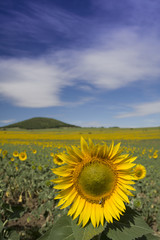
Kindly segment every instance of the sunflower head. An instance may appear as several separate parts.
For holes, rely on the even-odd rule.
[[[50,154],[51,157],[54,157],[54,153],[52,151]]]
[[[37,152],[36,148],[35,150],[34,148],[32,151],[33,154],[36,154]]]
[[[14,159],[12,156],[10,159],[13,163]]]
[[[8,152],[7,150],[3,150],[2,153],[3,156],[5,156],[9,153]]]
[[[63,165],[64,163],[64,161],[65,160],[61,159],[61,155],[60,154],[56,154],[53,159],[54,163],[57,165]]]
[[[143,179],[146,175],[146,169],[143,165],[139,164],[137,164],[135,168],[133,170],[134,175],[137,179],[138,180]]]
[[[21,152],[20,154],[19,152],[19,157],[20,161],[25,161],[27,159],[27,155],[26,152]]]
[[[63,161],[64,165],[51,170],[59,177],[52,180],[56,185],[53,187],[58,190],[58,195],[54,198],[60,200],[57,206],[61,206],[61,209],[69,207],[68,215],[72,216],[74,219],[79,217],[78,224],[82,223],[83,227],[91,220],[94,227],[99,226],[100,222],[103,226],[105,220],[108,222],[113,222],[113,218],[119,220],[120,216],[126,209],[124,202],[129,203],[128,195],[134,195],[128,190],[136,190],[130,185],[134,184],[135,176],[131,173],[133,172],[132,168],[136,165],[132,163],[137,157],[130,157],[129,154],[122,154],[122,149],[120,149],[120,143],[115,146],[113,142],[109,147],[105,144],[103,145],[97,144],[95,145],[89,138],[89,144],[81,137],[81,144],[80,148],[74,146],[66,148],[67,152],[59,154],[58,157]]]
[[[158,158],[158,154],[156,150],[153,155],[154,160],[155,159]]]
[[[13,154],[14,157],[18,157],[19,155],[18,151],[14,151]]]

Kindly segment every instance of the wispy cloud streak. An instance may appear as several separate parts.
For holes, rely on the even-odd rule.
[[[152,102],[142,103],[138,105],[132,106],[131,107],[132,110],[128,113],[123,113],[119,115],[117,115],[117,118],[124,118],[133,117],[146,116],[154,114],[159,114],[160,112],[160,101],[155,101],[157,102]]]

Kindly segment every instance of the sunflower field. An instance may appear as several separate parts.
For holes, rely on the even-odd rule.
[[[160,161],[160,128],[128,129],[111,128],[107,129],[103,128],[65,128],[67,129],[41,130],[0,130],[0,239],[17,240],[95,240],[99,239],[104,240],[130,240],[134,239],[139,240],[152,240],[160,239]]]

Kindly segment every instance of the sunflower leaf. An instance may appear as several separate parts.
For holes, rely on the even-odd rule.
[[[71,222],[71,218],[65,215],[65,216],[60,217],[50,230],[46,232],[43,236],[38,239],[40,240],[56,240],[54,239],[61,240],[75,240],[73,233]]]
[[[73,225],[73,230],[75,238],[75,240],[89,240],[93,238],[94,236],[98,235],[103,232],[106,226],[105,224],[105,226],[99,225],[99,227],[94,228],[92,224],[91,223],[91,222],[86,225],[87,226],[83,228],[77,225],[75,220],[74,222],[73,220],[72,227]]]
[[[137,240],[159,240],[160,238],[159,237],[152,234],[148,234],[144,235],[142,237],[134,239]]]
[[[122,240],[120,239],[127,240],[134,240],[134,239],[142,237],[144,235],[152,233],[152,230],[146,223],[139,215],[138,213],[131,209],[132,208],[127,207],[125,214],[122,216],[121,217],[119,221],[114,221],[111,225],[111,223],[107,225],[107,227],[104,232],[106,236],[110,239],[117,240]]]

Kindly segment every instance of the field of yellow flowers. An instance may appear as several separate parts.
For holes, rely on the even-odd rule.
[[[145,166],[147,173],[145,179],[138,181],[135,186],[136,192],[130,200],[129,206],[141,213],[145,221],[154,231],[157,236],[159,236],[160,230],[160,181],[159,177],[160,171],[160,128],[128,129],[111,128],[107,129],[103,128],[81,128],[69,129],[65,129],[21,131],[21,130],[0,130],[0,222],[0,239],[29,240],[35,240],[40,238],[51,226],[58,218],[61,213],[56,206],[57,200],[54,200],[55,192],[52,181],[53,175],[51,169],[59,164],[57,154],[66,152],[66,146],[74,145],[78,145],[82,136],[86,139],[91,139],[96,143],[101,143],[105,142],[109,145],[113,140],[116,144],[120,142],[124,152],[137,157],[137,162]],[[64,208],[63,212],[67,211]]]

